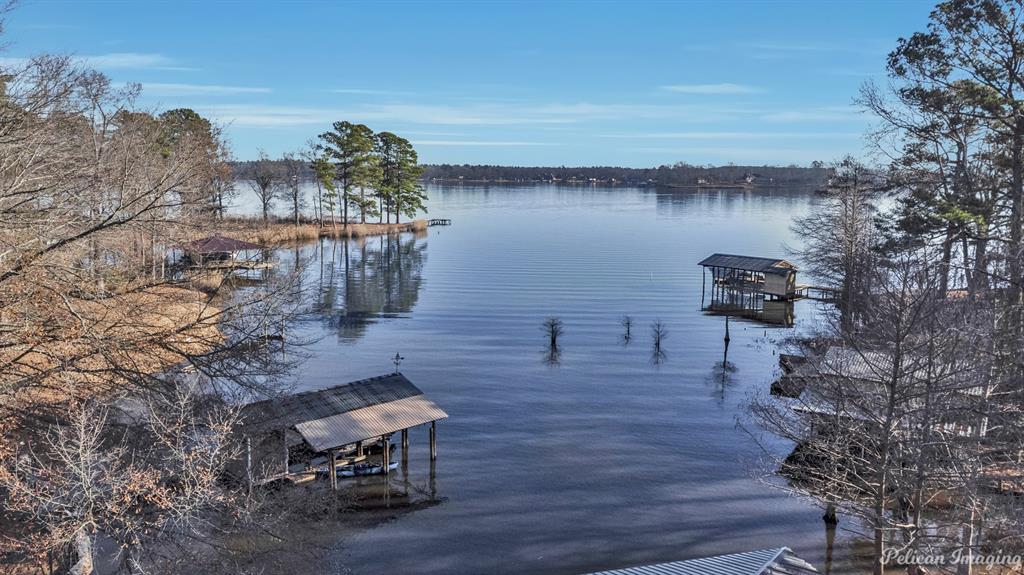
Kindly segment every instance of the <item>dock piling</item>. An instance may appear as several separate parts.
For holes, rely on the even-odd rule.
[[[333,449],[329,451],[329,470],[331,489],[336,492],[338,488],[337,467],[337,452]]]
[[[432,461],[436,460],[437,456],[436,437],[436,421],[432,421],[429,434],[430,450],[430,460]]]

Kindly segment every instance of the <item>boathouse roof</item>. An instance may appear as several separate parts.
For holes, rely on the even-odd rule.
[[[200,254],[230,253],[247,250],[256,250],[264,248],[261,245],[216,234],[214,235],[189,242],[187,246],[190,251]]]
[[[294,394],[278,398],[260,401],[243,406],[242,413],[246,433],[262,433],[284,429],[295,429],[315,451],[324,451],[447,418],[447,414],[428,398],[402,374],[394,373],[353,382],[324,389]]]
[[[661,564],[634,567],[593,573],[589,575],[811,575],[819,573],[813,566],[796,556],[790,549],[783,547],[727,555],[723,555]]]
[[[754,272],[782,274],[797,270],[796,266],[786,260],[761,257],[716,253],[699,262],[699,266],[735,269]]]

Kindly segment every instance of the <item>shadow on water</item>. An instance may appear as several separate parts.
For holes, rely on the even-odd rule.
[[[436,462],[430,461],[428,475],[410,473],[408,457],[402,454],[402,464],[400,469],[386,476],[382,475],[358,478],[348,488],[353,501],[353,508],[363,511],[388,510],[398,513],[407,513],[443,504],[447,501],[447,497],[439,495],[438,488]]]
[[[411,311],[417,302],[422,282],[422,271],[426,258],[426,243],[417,243],[417,238],[410,234],[332,240],[323,238],[318,244],[315,265],[320,266],[314,310],[321,318],[325,326],[345,343],[353,343],[363,337],[368,326],[383,318],[399,317]]]

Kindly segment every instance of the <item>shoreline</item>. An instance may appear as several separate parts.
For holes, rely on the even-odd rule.
[[[739,182],[723,183],[685,184],[681,183],[661,184],[650,182],[640,182],[618,181],[614,182],[602,181],[593,182],[587,181],[541,181],[517,180],[452,179],[435,178],[424,182],[440,186],[459,186],[463,185],[480,186],[507,186],[548,185],[578,188],[585,187],[616,188],[647,188],[705,190],[771,190],[788,187],[804,187],[809,188],[818,186],[812,183],[793,183],[779,182],[757,183],[743,183]]]
[[[339,224],[322,226],[311,220],[303,221],[297,226],[292,222],[277,221],[265,223],[260,220],[252,220],[245,218],[225,218],[221,222],[221,230],[226,234],[234,236],[241,240],[262,244],[267,247],[274,247],[290,242],[316,240],[322,238],[351,238],[397,234],[409,232],[416,233],[426,232],[428,221],[424,219],[418,219],[407,222],[397,223],[350,223],[346,226]]]

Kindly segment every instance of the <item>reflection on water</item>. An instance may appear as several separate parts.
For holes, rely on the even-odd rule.
[[[705,299],[702,286],[702,308],[706,313],[718,315],[732,316],[782,327],[791,327],[795,326],[794,303],[790,300],[778,300],[767,297],[762,293],[746,290],[733,289],[722,285],[713,284],[710,290],[710,297]]]
[[[422,272],[426,257],[426,244],[410,234],[335,240],[322,239],[316,246],[312,267],[316,274],[316,299],[314,308],[328,330],[336,334],[342,342],[351,343],[364,336],[368,326],[382,318],[394,318],[411,311],[416,304],[422,282]]]

